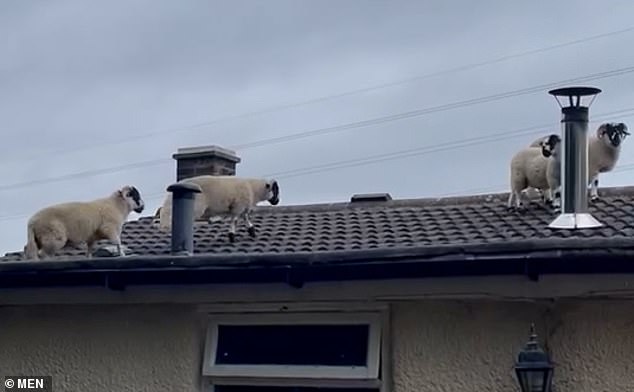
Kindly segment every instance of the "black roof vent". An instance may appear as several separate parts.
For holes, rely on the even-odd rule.
[[[387,193],[370,193],[366,194],[356,194],[351,197],[350,201],[351,203],[362,202],[383,202],[392,200],[391,194]]]

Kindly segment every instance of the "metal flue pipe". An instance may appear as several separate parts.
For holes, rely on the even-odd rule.
[[[566,229],[591,228],[603,226],[588,211],[588,150],[587,133],[589,118],[589,107],[592,101],[602,90],[592,87],[569,87],[552,90],[548,93],[555,96],[561,108],[562,113],[561,178],[561,213],[548,227]],[[593,96],[588,106],[582,104],[582,97]],[[557,97],[566,97],[563,104]]]
[[[171,235],[171,253],[175,255],[193,255],[194,251],[193,232],[194,234],[194,209],[195,193],[201,193],[201,189],[197,184],[183,183],[176,183],[168,186],[167,191],[172,193]]]

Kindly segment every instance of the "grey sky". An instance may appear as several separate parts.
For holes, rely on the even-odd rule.
[[[332,0],[192,1],[142,0],[88,1],[0,1],[0,157],[0,201],[0,253],[23,248],[26,220],[34,211],[51,203],[100,197],[127,183],[139,187],[149,206],[144,215],[154,213],[165,187],[175,179],[175,163],[168,158],[180,147],[213,144],[227,146],[385,116],[632,66],[634,31],[476,68],[343,97],[189,129],[190,125],[405,79],[634,26],[632,1],[424,1]],[[280,179],[283,205],[347,200],[354,193],[388,191],[395,199],[507,190],[509,160],[513,153],[538,135],[558,130],[559,110],[553,98],[544,91],[280,144],[240,150],[239,176],[256,176],[437,144],[548,123],[553,125],[530,135],[372,164]],[[591,108],[591,115],[634,107],[634,73],[584,83],[604,89]],[[7,189],[6,185],[164,158],[166,163],[105,174]],[[603,175],[602,186],[634,184],[634,169]],[[626,141],[619,167],[634,163],[634,141]],[[632,122],[634,111],[600,120]],[[138,137],[160,131],[151,137]]]

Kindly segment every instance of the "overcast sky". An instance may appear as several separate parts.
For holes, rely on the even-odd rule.
[[[180,147],[215,144],[228,147],[255,141],[410,112],[634,66],[634,29],[589,40],[584,39],[633,27],[634,1],[600,1],[345,0],[178,1],[158,0],[62,1],[0,1],[0,175],[0,254],[24,247],[28,215],[52,203],[101,197],[126,184],[136,185],[145,197],[148,207],[143,215],[155,213],[167,184],[175,180],[175,162],[169,157]],[[451,108],[290,141],[239,150],[239,176],[258,176],[413,149],[423,153],[380,162],[280,178],[282,205],[345,201],[354,193],[387,192],[399,199],[508,190],[508,163],[513,153],[542,134],[559,131],[559,108],[545,90]],[[634,72],[581,83],[604,89],[591,108],[591,116],[633,108],[599,120],[634,122]],[[619,165],[627,169],[600,177],[604,186],[633,184],[634,140],[627,140]],[[471,145],[429,152],[425,148],[508,131],[505,140],[478,139]],[[489,61],[577,40],[584,42],[494,62]],[[517,129],[552,124],[529,133],[512,134]],[[444,72],[476,63],[489,64]],[[108,170],[128,165],[127,170]],[[357,93],[333,97],[353,90]]]

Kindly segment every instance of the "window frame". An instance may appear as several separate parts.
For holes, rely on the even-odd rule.
[[[380,312],[367,311],[355,312],[311,312],[273,313],[263,312],[243,314],[228,313],[210,315],[207,329],[203,363],[203,376],[212,378],[216,381],[223,380],[230,383],[239,379],[241,384],[246,384],[247,379],[252,386],[254,380],[277,380],[276,384],[280,385],[280,381],[290,382],[295,385],[302,380],[307,381],[307,386],[317,380],[324,381],[328,380],[335,384],[340,384],[340,381],[361,386],[370,384],[376,386],[379,382],[379,371],[381,364],[383,338],[382,316]],[[357,324],[361,322],[369,325],[366,360],[366,366],[327,366],[319,365],[315,366],[297,365],[247,365],[215,364],[217,346],[218,326],[222,324],[241,325],[264,325],[279,324],[288,325],[309,324],[316,325],[320,324],[337,325]]]

